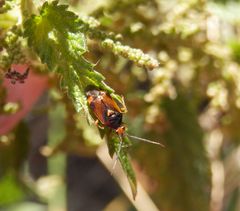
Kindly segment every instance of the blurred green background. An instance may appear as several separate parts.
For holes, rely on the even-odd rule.
[[[240,57],[240,2],[223,0],[216,1],[194,0],[185,1],[177,0],[70,0],[61,2],[69,5],[72,11],[82,16],[91,16],[100,22],[100,29],[122,35],[122,43],[141,50],[159,60],[159,68],[150,71],[136,65],[128,59],[118,56],[98,45],[100,41],[88,39],[88,48],[87,58],[96,65],[95,69],[105,75],[107,84],[124,97],[128,111],[124,116],[124,121],[130,134],[154,140],[161,140],[166,147],[162,149],[150,144],[134,141],[129,150],[138,181],[142,184],[159,210],[168,211],[236,211],[240,210],[239,182],[240,178]],[[48,210],[52,211],[109,210],[136,210],[120,189],[111,174],[99,161],[95,152],[103,142],[95,126],[89,126],[84,115],[76,112],[72,103],[67,96],[59,87],[59,79],[56,75],[48,74],[51,85],[44,93],[32,109],[18,125],[8,133],[0,135],[0,210],[13,211],[37,211]],[[0,10],[0,34],[2,40],[5,30],[15,30],[6,26],[16,19],[5,16],[4,9]],[[17,9],[20,1],[0,1],[2,7],[6,2],[16,6],[13,16],[18,16]],[[0,45],[0,61],[11,59]],[[5,91],[1,91],[0,109],[3,114],[4,101]],[[37,6],[42,4],[38,1],[32,1]],[[1,80],[1,90],[5,89]],[[2,77],[6,70],[1,70]],[[29,56],[33,61],[37,59]]]

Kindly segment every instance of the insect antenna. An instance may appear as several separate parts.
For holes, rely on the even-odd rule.
[[[122,136],[120,135],[118,135],[120,142],[120,143],[116,152],[116,157],[114,161],[114,163],[112,169],[111,175],[112,175],[117,163],[118,159],[119,159],[119,155],[122,147],[123,141]]]
[[[158,145],[164,148],[165,148],[165,144],[164,146],[163,144],[159,142],[153,141],[146,139],[131,135],[130,135],[126,133],[125,133],[128,137],[138,140],[153,144]]]

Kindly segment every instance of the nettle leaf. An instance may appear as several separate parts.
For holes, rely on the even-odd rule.
[[[72,99],[77,111],[84,110],[89,122],[93,122],[89,112],[85,92],[86,87],[90,85],[98,87],[111,93],[114,91],[103,82],[104,78],[101,74],[94,70],[94,65],[88,61],[82,55],[87,51],[86,38],[84,34],[80,32],[81,25],[78,16],[67,10],[67,5],[58,5],[57,0],[51,3],[45,2],[40,10],[40,15],[32,15],[24,24],[24,34],[28,39],[28,45],[34,49],[41,59],[42,62],[47,64],[50,71],[55,71],[61,74],[63,88],[67,88],[69,97]]]
[[[123,170],[127,176],[127,178],[131,188],[133,197],[135,199],[137,192],[137,185],[135,173],[132,167],[131,163],[130,158],[127,151],[127,146],[131,145],[131,143],[127,137],[125,136],[123,136],[123,143],[121,147],[120,151],[118,154],[118,159],[121,165]],[[113,157],[114,153],[119,151],[120,141],[118,137],[117,136],[113,136],[113,134],[109,134],[107,137],[107,140],[109,152],[110,156]]]
[[[83,110],[89,122],[94,122],[90,114],[85,92],[88,86],[94,86],[99,88],[99,89],[108,91],[113,97],[121,102],[121,97],[115,94],[113,90],[103,82],[106,79],[100,73],[94,70],[94,65],[85,59],[83,55],[87,50],[86,39],[85,35],[81,32],[82,28],[80,18],[72,12],[68,11],[66,5],[58,5],[57,0],[51,3],[45,2],[41,8],[39,14],[31,16],[24,24],[24,35],[28,40],[28,44],[36,53],[40,58],[43,63],[46,63],[50,71],[54,71],[60,74],[61,78],[61,87],[67,90],[69,96],[72,100],[77,111]],[[133,197],[136,197],[136,180],[127,151],[125,149],[121,149],[119,155],[119,160],[131,186]],[[119,147],[119,141],[116,137],[111,139],[109,147],[113,150],[109,155],[113,155]],[[124,138],[124,142],[128,142],[128,138]],[[101,134],[102,137],[105,134]]]
[[[77,73],[71,66],[70,69],[72,71],[65,72],[63,75],[63,86],[66,87],[67,87],[69,96],[73,101],[76,111],[79,112],[82,110],[83,110],[86,115],[87,118],[89,123],[92,123],[93,121],[89,111],[86,97],[85,93],[85,89],[83,85],[82,86],[81,81],[78,74]]]
[[[78,17],[73,13],[67,10],[67,5],[57,5],[56,0],[50,4],[47,2],[44,3],[40,11],[40,15],[34,15],[24,23],[25,32],[24,34],[28,39],[28,45],[34,48],[34,49],[39,55],[43,63],[46,63],[51,69],[54,65],[58,66],[61,61],[70,62],[79,58],[84,53],[87,51],[86,40],[84,34],[79,31]],[[67,60],[70,59],[70,61]]]

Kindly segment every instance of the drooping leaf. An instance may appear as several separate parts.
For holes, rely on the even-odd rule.
[[[85,93],[86,88],[90,86],[98,87],[102,90],[105,90],[113,94],[113,90],[102,81],[106,78],[92,68],[95,66],[85,59],[82,55],[87,51],[85,35],[80,32],[81,22],[75,14],[67,10],[67,6],[63,5],[60,5],[55,1],[51,3],[45,2],[40,11],[40,15],[34,15],[24,23],[25,31],[25,35],[28,39],[28,45],[34,49],[41,59],[44,64],[45,62],[50,70],[58,72],[62,77],[61,86],[67,90],[69,96],[73,102],[77,111],[83,110],[86,115],[89,122],[93,122],[92,118],[90,114]],[[119,154],[119,160],[125,173],[127,175],[132,191],[134,198],[136,195],[136,179],[126,150],[122,149]],[[118,152],[119,140],[114,138],[111,140],[113,153]],[[116,99],[122,99],[116,94],[112,96]],[[125,137],[124,142],[129,141]]]
[[[106,138],[109,140],[107,140],[109,152],[110,156],[113,157],[113,154],[116,153],[118,157],[118,159],[121,165],[123,170],[126,175],[132,191],[133,198],[135,198],[137,193],[137,183],[135,173],[132,167],[128,152],[127,151],[126,145],[129,145],[130,143],[129,139],[125,136],[123,138],[123,143],[122,143],[120,151],[119,150],[120,145],[120,141],[118,137],[114,136],[111,135],[113,134],[109,134],[109,137]]]
[[[78,17],[72,12],[68,11],[66,5],[59,5],[57,0],[51,3],[45,2],[40,10],[40,15],[32,15],[24,24],[25,29],[24,34],[28,39],[28,44],[38,55],[43,63],[46,63],[50,71],[55,71],[61,74],[62,82],[62,88],[67,89],[69,97],[71,98],[77,111],[84,110],[89,122],[93,122],[89,112],[85,92],[86,87],[90,85],[101,88],[102,90],[106,90],[111,93],[114,91],[103,82],[105,78],[99,73],[93,69],[94,65],[85,59],[83,55],[87,50],[86,40],[85,36],[81,31],[81,22]]]

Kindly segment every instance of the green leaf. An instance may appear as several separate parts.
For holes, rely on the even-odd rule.
[[[77,111],[83,110],[85,113],[89,122],[93,122],[90,115],[85,92],[88,85],[94,86],[111,93],[114,91],[103,82],[105,78],[99,73],[93,69],[94,65],[85,59],[83,55],[87,50],[86,39],[84,34],[80,32],[81,26],[81,22],[77,15],[72,12],[68,11],[66,5],[58,5],[57,0],[51,3],[45,2],[40,10],[40,15],[32,15],[24,24],[24,36],[28,38],[28,44],[38,55],[41,59],[42,62],[47,64],[49,70],[58,72],[62,76],[61,86],[67,90],[69,96],[73,102]]]
[[[126,148],[125,145],[129,145],[130,143],[129,139],[125,136],[123,138],[123,143],[119,152],[120,142],[120,141],[118,137],[114,136],[111,135],[113,134],[109,134],[109,135],[107,138],[108,147],[110,156],[113,157],[113,153],[117,153],[118,159],[122,167],[122,168],[126,175],[132,191],[133,198],[135,199],[137,192],[137,185],[135,173],[132,167],[130,159]]]
[[[57,1],[55,1],[49,5],[47,1],[43,5],[40,11],[40,15],[34,15],[24,23],[25,30],[24,34],[28,39],[28,45],[34,48],[40,57],[43,63],[46,63],[49,67],[51,69],[58,65],[64,65],[59,63],[70,60],[71,61],[79,58],[84,53],[87,51],[86,40],[85,36],[77,29],[79,29],[77,21],[78,21],[78,17],[73,13],[66,10],[68,6],[64,5],[57,5]]]
[[[87,99],[85,94],[85,90],[86,86],[83,86],[82,81],[77,73],[74,69],[70,67],[70,71],[64,73],[63,76],[63,86],[67,88],[69,97],[71,98],[74,104],[76,111],[79,112],[82,110],[83,110],[86,115],[87,119],[88,119],[89,123],[93,123],[93,120],[90,114],[90,112],[88,106]]]
[[[111,94],[114,91],[103,82],[105,78],[99,73],[93,69],[94,65],[92,64],[83,57],[83,55],[87,50],[85,35],[80,32],[80,22],[78,18],[74,13],[67,11],[67,6],[63,5],[58,5],[56,1],[49,3],[44,3],[40,11],[40,15],[34,15],[24,23],[25,31],[25,35],[28,39],[28,45],[34,49],[41,59],[43,63],[47,64],[49,69],[57,71],[62,76],[61,86],[67,90],[69,96],[73,102],[77,111],[83,110],[89,122],[93,122],[89,109],[85,93],[86,88],[89,86],[94,86],[107,91]],[[121,150],[118,156],[123,169],[127,176],[132,190],[133,196],[134,198],[136,195],[136,179],[126,150],[122,149]],[[118,152],[119,144],[119,140],[113,138],[111,142],[113,149],[112,156],[114,152]],[[118,96],[114,95],[114,98],[122,99]],[[124,138],[124,142],[128,142],[127,138]]]

